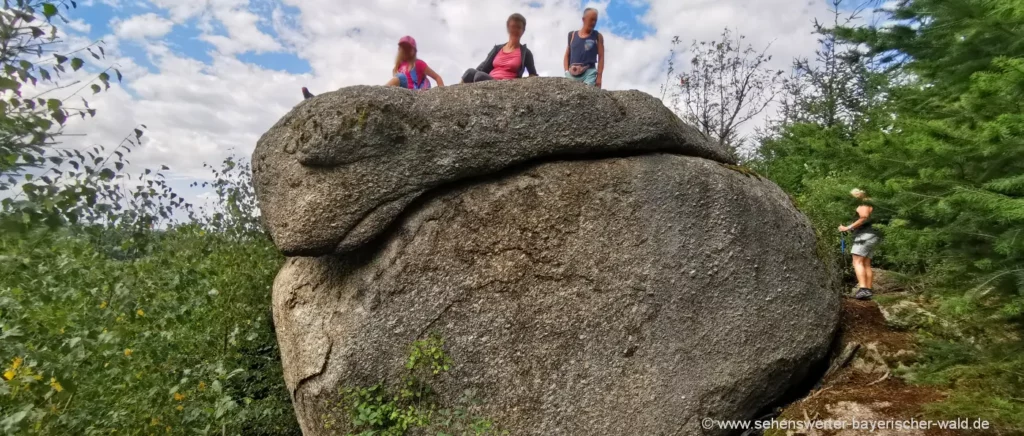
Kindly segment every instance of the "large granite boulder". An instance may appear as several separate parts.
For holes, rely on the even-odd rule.
[[[287,255],[313,255],[350,251],[375,237],[413,200],[430,189],[469,177],[484,176],[514,165],[545,159],[605,156],[663,151],[727,161],[726,153],[683,122],[655,98],[638,91],[600,92],[582,85],[569,86],[563,78],[532,79],[447,87],[416,93],[405,89],[374,86],[357,86],[322,95],[298,105],[261,138],[253,155],[254,181],[266,226],[278,247]]]
[[[726,164],[726,155],[683,124],[654,99],[641,93],[601,91],[560,78],[451,86],[422,93],[360,86],[321,96],[297,108],[262,138],[254,155],[260,208],[277,245],[286,253],[333,253],[321,257],[289,257],[273,285],[274,315],[286,381],[306,435],[345,433],[344,419],[328,419],[341,387],[367,386],[400,377],[409,344],[435,330],[442,335],[455,366],[434,385],[440,402],[453,403],[469,388],[481,403],[473,409],[516,435],[628,435],[729,434],[700,426],[703,418],[750,419],[799,383],[826,353],[839,316],[838,296],[827,289],[811,226],[775,184]],[[355,133],[343,127],[347,116],[364,117],[353,105],[366,108],[365,129]]]

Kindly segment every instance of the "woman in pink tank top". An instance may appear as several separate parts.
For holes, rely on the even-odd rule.
[[[494,46],[484,61],[476,68],[469,68],[462,77],[462,83],[470,83],[489,80],[509,80],[523,77],[524,72],[528,71],[530,76],[537,76],[532,53],[525,45],[520,43],[526,27],[526,18],[517,13],[511,15],[507,20],[506,25],[509,37],[508,42]]]

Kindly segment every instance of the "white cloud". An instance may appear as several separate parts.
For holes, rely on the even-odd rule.
[[[248,0],[150,0],[154,6],[166,10],[173,21],[180,24],[194,18],[199,18],[198,27],[204,32],[199,38],[211,44],[221,53],[230,55],[247,52],[274,52],[283,48],[273,37],[260,30],[257,26],[262,18],[251,10],[257,7]],[[217,33],[214,23],[223,27],[226,34]],[[270,16],[262,17],[266,24],[269,24]]]
[[[169,165],[183,181],[206,176],[201,164],[218,162],[231,151],[248,157],[260,136],[301,99],[299,88],[307,85],[315,94],[355,84],[382,84],[389,79],[398,39],[405,34],[416,36],[422,57],[451,84],[457,83],[463,70],[478,64],[493,45],[505,41],[505,19],[513,12],[523,13],[529,21],[524,41],[533,50],[540,74],[561,76],[566,34],[580,24],[581,5],[575,0],[491,0],[484,2],[475,0],[150,0],[151,4],[174,23],[183,24],[192,20],[202,27],[200,38],[215,46],[208,65],[175,52],[172,45],[151,39],[146,48],[155,71],[140,67],[130,59],[117,59],[126,77],[126,89],[114,89],[89,100],[100,111],[94,120],[75,123],[74,130],[89,133],[88,143],[114,144],[137,124],[148,124],[145,146],[132,157],[135,166]],[[747,36],[747,40],[760,48],[772,41],[773,66],[786,69],[794,55],[813,55],[815,39],[811,32],[811,20],[828,16],[827,4],[820,0],[650,0],[648,13],[640,19],[655,30],[642,39],[626,39],[599,22],[599,29],[604,29],[608,60],[603,81],[607,89],[639,89],[655,95],[664,79],[664,63],[673,36],[679,35],[683,41],[715,39],[726,26]],[[286,50],[310,63],[311,74],[290,74],[243,63],[235,55],[246,52],[270,52]],[[126,25],[135,17],[119,23],[118,38],[136,38],[165,33],[166,20],[155,20],[156,26],[134,31]],[[286,8],[267,6],[278,1],[300,12],[296,15],[285,14]],[[606,20],[607,3],[592,3]],[[118,44],[108,40],[108,54]],[[274,28],[276,38],[261,29]]]
[[[111,22],[111,26],[114,30],[115,34],[118,38],[129,40],[137,39],[158,38],[166,36],[173,28],[174,22],[166,18],[160,16],[154,13],[148,13],[146,14],[133,16],[124,20],[116,19]]]
[[[70,20],[67,26],[76,32],[83,33],[87,33],[91,31],[91,25],[83,20],[78,19],[76,20]]]

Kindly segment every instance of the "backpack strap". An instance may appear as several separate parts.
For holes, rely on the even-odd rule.
[[[567,36],[567,45],[570,46],[571,46],[572,41],[574,40],[575,34],[577,32],[571,30]]]
[[[421,88],[427,78],[426,71],[428,67],[426,63],[420,59],[416,59],[415,64],[417,77],[417,81],[416,85],[417,89]]]

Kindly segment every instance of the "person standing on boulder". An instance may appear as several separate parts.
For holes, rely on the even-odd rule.
[[[471,83],[490,80],[508,80],[522,78],[524,73],[528,71],[531,77],[538,75],[535,67],[533,54],[521,40],[526,28],[526,20],[524,16],[518,13],[514,13],[507,18],[506,25],[509,40],[505,43],[495,45],[489,53],[486,59],[476,68],[467,69],[462,78],[462,83]]]
[[[598,19],[598,11],[593,8],[586,8],[583,15],[583,24],[581,30],[569,32],[567,39],[568,42],[564,57],[563,64],[565,71],[565,77],[600,88],[602,84],[602,79],[604,67],[604,46],[603,35],[594,29]]]
[[[852,262],[858,282],[857,289],[854,298],[864,300],[872,298],[873,273],[871,265],[871,260],[875,246],[880,242],[881,237],[877,230],[873,228],[871,216],[874,208],[871,200],[863,190],[855,188],[849,193],[860,202],[856,210],[856,220],[848,226],[839,226],[838,231],[843,232],[851,231],[854,237],[851,250]]]

